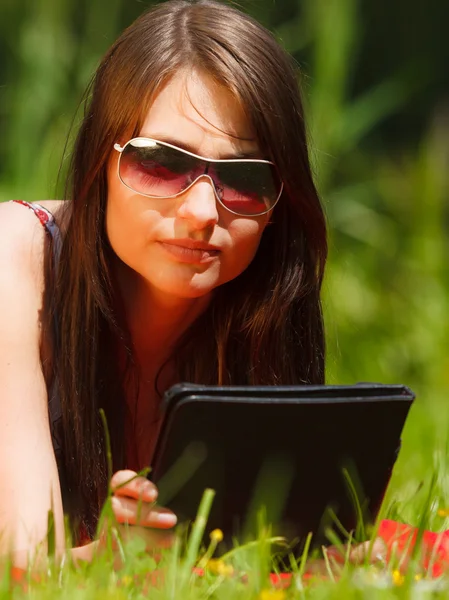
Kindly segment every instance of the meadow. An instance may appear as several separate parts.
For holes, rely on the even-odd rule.
[[[438,73],[412,58],[381,65],[371,78],[364,73],[363,40],[369,26],[359,0],[287,0],[277,2],[240,3],[270,28],[301,64],[301,83],[307,108],[315,175],[329,220],[330,254],[323,294],[328,341],[327,376],[328,383],[354,383],[360,381],[403,383],[414,389],[417,399],[404,429],[402,449],[383,506],[386,515],[414,526],[439,532],[449,528],[444,509],[449,508],[448,432],[449,428],[449,279],[448,275],[449,117]],[[61,189],[57,184],[60,162],[70,126],[78,124],[77,107],[83,89],[100,57],[119,31],[143,10],[142,3],[106,0],[80,4],[74,0],[42,0],[38,2],[4,0],[0,7],[0,50],[5,59],[0,66],[0,113],[2,136],[0,151],[0,200],[19,198],[32,201],[56,196]],[[188,541],[181,536],[172,550],[165,552],[158,563],[136,542],[121,548],[122,568],[114,569],[112,553],[107,551],[91,564],[75,569],[67,563],[57,567],[50,557],[47,571],[36,582],[31,574],[22,576],[22,583],[12,585],[10,574],[0,581],[0,597],[48,599],[54,597],[118,599],[132,597],[286,600],[290,598],[444,598],[449,594],[449,577],[433,581],[421,570],[418,554],[402,576],[397,564],[338,568],[325,563],[325,577],[304,580],[305,556],[289,563],[295,577],[288,591],[273,584],[269,574],[282,547],[271,542],[269,526],[261,528],[258,544],[237,550],[221,563],[208,562],[207,550],[199,545],[210,499],[208,495]],[[409,130],[411,107],[423,106],[412,135]],[[431,104],[424,92],[434,90]]]

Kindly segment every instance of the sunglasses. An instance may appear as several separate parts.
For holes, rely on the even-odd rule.
[[[122,183],[131,190],[144,196],[155,198],[173,198],[185,192],[201,178],[206,177],[210,180],[216,197],[220,204],[232,213],[242,216],[259,216],[267,213],[276,205],[282,193],[283,185],[272,162],[260,159],[206,159],[168,143],[149,138],[138,137],[130,140],[123,147],[116,143],[113,148],[120,153],[118,164],[118,176]]]

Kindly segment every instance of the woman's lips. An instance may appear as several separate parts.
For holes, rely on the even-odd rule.
[[[178,242],[173,242],[161,241],[159,243],[165,251],[169,253],[172,256],[178,259],[178,261],[186,263],[204,263],[209,262],[215,258],[221,251],[212,247],[192,247],[184,246]]]

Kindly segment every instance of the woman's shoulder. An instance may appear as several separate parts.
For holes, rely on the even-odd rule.
[[[69,202],[61,200],[46,200],[31,202],[20,200],[10,200],[12,201],[0,202],[0,226],[3,231],[14,228],[16,234],[18,229],[28,230],[32,230],[39,224],[38,211],[39,207],[45,209],[46,213],[56,220],[58,224],[64,225],[67,219],[69,212]],[[36,210],[26,210],[33,207]],[[40,227],[42,230],[42,222],[40,222]]]
[[[0,206],[0,262],[9,266],[12,271],[19,271],[30,274],[40,272],[44,255],[46,232],[45,226],[34,211],[29,209],[28,203],[12,202],[2,202]],[[44,208],[53,215],[61,212],[65,203],[57,200],[49,200],[36,203]]]
[[[8,201],[0,202],[0,214],[5,215],[5,218],[12,218],[21,221],[20,215],[24,215],[28,212],[22,208],[25,206],[34,207],[42,207],[57,219],[60,219],[61,215],[65,215],[69,210],[70,201],[62,200],[44,200],[34,201],[12,200]]]

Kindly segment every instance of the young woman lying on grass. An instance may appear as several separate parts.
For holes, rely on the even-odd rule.
[[[27,555],[46,539],[48,510],[54,510],[57,549],[65,550],[63,513],[69,515],[73,536],[73,557],[89,559],[96,544],[92,541],[108,487],[104,432],[99,410],[104,409],[110,431],[114,470],[111,487],[118,487],[151,462],[159,424],[158,407],[164,390],[177,381],[213,384],[321,384],[324,380],[324,342],[320,292],[327,251],[325,219],[310,170],[302,107],[292,61],[263,27],[241,12],[219,2],[171,0],[147,12],[122,34],[103,59],[86,95],[86,111],[76,141],[69,170],[66,201],[48,201],[32,205],[13,201],[0,206],[0,479],[3,491],[0,501],[1,552],[12,551],[16,565],[26,565]],[[177,515],[156,504],[157,488],[142,477],[114,491],[113,508],[118,522],[136,523],[138,499],[143,499],[140,528],[133,529],[153,543],[157,533],[174,527]]]

